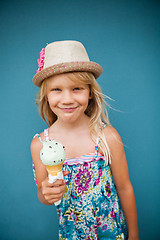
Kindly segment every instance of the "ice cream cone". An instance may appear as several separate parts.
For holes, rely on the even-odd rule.
[[[65,160],[65,150],[62,144],[52,139],[53,140],[47,140],[44,142],[43,143],[43,147],[40,152],[40,158],[43,164],[45,165],[48,172],[48,176],[49,178],[48,182],[50,183],[54,183],[55,181],[59,179],[63,179],[63,174],[62,170],[63,164]],[[55,202],[55,204],[56,206],[60,204],[61,200],[57,201],[59,202]]]
[[[49,174],[53,176],[57,176],[58,172],[61,172],[62,171],[63,163],[61,163],[61,164],[49,166],[50,165],[46,165],[46,166],[48,173]]]

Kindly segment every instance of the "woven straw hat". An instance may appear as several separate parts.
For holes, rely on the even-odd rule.
[[[87,53],[82,43],[75,41],[58,41],[47,45],[46,48],[43,48],[40,53],[40,59],[38,59],[38,63],[39,67],[36,74],[33,78],[33,82],[36,86],[40,87],[41,84],[43,80],[54,75],[67,72],[80,71],[85,72],[83,71],[91,72],[94,74],[95,78],[97,78],[101,75],[103,71],[102,67],[98,64],[94,62],[90,61]]]

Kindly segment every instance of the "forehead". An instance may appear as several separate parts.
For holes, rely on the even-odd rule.
[[[47,86],[60,85],[69,85],[73,86],[78,85],[88,85],[88,83],[83,79],[79,77],[78,76],[78,75],[70,73],[63,73],[65,74],[61,74],[53,76],[49,78],[48,77]]]

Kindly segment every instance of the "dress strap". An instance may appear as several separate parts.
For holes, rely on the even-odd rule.
[[[42,144],[43,144],[43,142],[39,134],[35,134],[33,138],[35,138],[37,135],[39,139]]]
[[[108,125],[105,123],[103,123],[102,128],[103,129]]]
[[[95,148],[95,154],[97,158],[98,156],[99,148],[100,138],[98,137],[97,136]],[[107,124],[103,122],[103,124],[101,128],[102,131],[107,125]]]
[[[98,144],[99,146],[99,137],[97,137],[96,142],[95,149],[95,153],[97,159],[98,156],[99,148]]]
[[[44,129],[44,135],[46,139],[46,141],[49,140],[48,128],[46,129]]]

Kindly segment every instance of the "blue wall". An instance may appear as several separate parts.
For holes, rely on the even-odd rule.
[[[40,50],[48,43],[58,40],[80,40],[85,46],[91,59],[101,64],[104,70],[102,77],[98,80],[104,92],[116,101],[108,101],[115,110],[109,109],[111,123],[119,132],[123,140],[128,161],[130,175],[135,191],[138,213],[140,236],[141,240],[159,239],[159,200],[160,194],[159,173],[160,167],[159,160],[160,156],[159,137],[160,129],[159,125],[160,113],[159,109],[160,97],[160,66],[160,1],[136,0],[132,1],[118,0],[85,0],[79,1],[71,0],[47,1],[7,0],[1,1],[0,12],[0,71],[1,75],[0,84],[0,112],[1,116],[0,121],[1,126],[0,135],[1,142],[0,147],[1,156],[0,179],[0,240],[31,240],[58,239],[58,221],[54,206],[50,207],[42,205],[37,198],[36,187],[33,181],[30,150],[30,143],[34,134],[43,130],[46,126],[40,118],[34,103],[34,98],[39,89],[32,84],[32,78],[37,68],[37,60]]]

